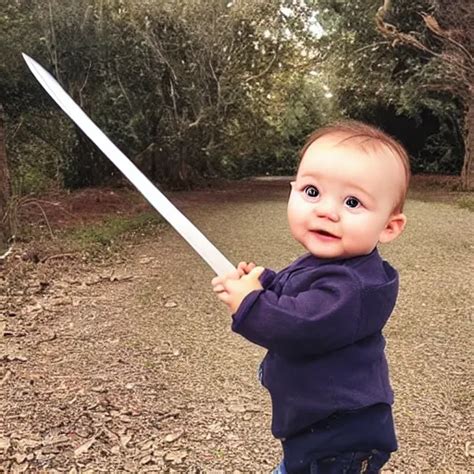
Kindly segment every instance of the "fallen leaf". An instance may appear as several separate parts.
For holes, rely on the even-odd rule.
[[[144,465],[147,464],[152,461],[152,456],[148,455],[146,456],[140,460],[140,465]]]
[[[50,302],[51,307],[52,306],[64,306],[71,305],[72,303],[72,299],[68,297],[58,297],[54,299]]]
[[[22,473],[27,472],[27,471],[29,467],[29,463],[18,464],[14,463],[11,469],[11,474],[18,474]]]
[[[168,443],[171,443],[175,441],[181,437],[184,433],[185,432],[181,431],[173,434],[167,434],[169,435],[165,436],[164,441]]]
[[[38,303],[35,304],[26,306],[23,311],[24,312],[29,315],[33,313],[36,313],[42,310],[44,308]]]
[[[53,435],[46,437],[46,438],[43,442],[44,447],[45,446],[53,446],[53,445],[69,443],[70,441],[69,437],[65,435]]]
[[[22,464],[26,459],[26,455],[23,453],[19,453],[15,454],[14,458],[17,464]]]
[[[81,456],[83,454],[89,450],[96,440],[95,436],[74,450],[74,456],[77,457]]]
[[[153,446],[153,440],[150,440],[146,442],[140,447],[141,452],[142,451],[146,451],[152,448]]]
[[[11,442],[9,438],[3,437],[4,438],[0,438],[0,450],[6,451],[10,448],[11,444]]]
[[[120,442],[122,447],[126,449],[128,444],[131,440],[132,439],[132,435],[130,434],[126,435],[124,435],[120,436]]]
[[[4,385],[9,379],[11,377],[12,373],[10,370],[7,370],[7,371],[3,377],[0,381],[0,386]]]
[[[38,447],[42,445],[42,442],[38,440],[28,439],[25,438],[18,441],[18,447],[23,450],[28,448],[33,449]]]
[[[120,446],[116,445],[111,448],[111,453],[115,455],[116,455],[120,453]]]
[[[165,461],[171,462],[177,464],[181,464],[188,454],[186,451],[170,451],[172,452],[167,452],[164,457]]]
[[[4,356],[2,358],[9,362],[13,362],[16,361],[21,362],[25,362],[28,360],[26,356],[20,355],[10,355],[12,354]]]

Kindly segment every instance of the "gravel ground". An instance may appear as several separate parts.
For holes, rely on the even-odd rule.
[[[270,435],[270,406],[267,394],[256,381],[256,369],[264,352],[231,332],[229,316],[210,291],[212,273],[171,229],[162,225],[153,236],[134,243],[113,259],[97,263],[56,259],[39,264],[13,259],[4,266],[0,281],[3,290],[0,296],[0,332],[3,336],[0,351],[0,472],[52,472],[85,473],[101,472],[266,473],[280,460],[280,446]],[[406,207],[410,222],[404,236],[380,251],[400,271],[401,287],[398,305],[386,330],[392,381],[396,394],[395,414],[400,445],[385,472],[411,473],[474,472],[474,444],[472,438],[472,342],[473,213],[452,204],[411,200]],[[303,252],[290,238],[286,222],[286,187],[248,183],[235,189],[177,195],[178,205],[233,262],[245,259],[276,269],[282,268]]]

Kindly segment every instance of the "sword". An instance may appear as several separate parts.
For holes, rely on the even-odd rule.
[[[203,259],[218,276],[234,271],[235,267],[205,236],[201,231],[172,204],[132,162],[126,155],[119,150],[63,89],[57,81],[45,69],[29,56],[23,53],[23,57],[32,73],[41,85],[59,106],[129,180],[145,198],[169,223]]]

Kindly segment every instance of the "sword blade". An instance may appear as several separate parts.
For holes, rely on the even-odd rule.
[[[113,163],[119,169],[147,200],[171,225],[203,259],[213,270],[218,275],[222,275],[235,269],[234,265],[206,238],[202,232],[171,203],[131,161],[126,155],[119,150],[63,89],[57,81],[41,65],[24,53],[23,57],[32,73],[45,90],[59,106]]]

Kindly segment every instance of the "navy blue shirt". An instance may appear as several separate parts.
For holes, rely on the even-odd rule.
[[[347,414],[356,425],[362,427],[368,419],[363,413],[369,413],[370,419],[379,408],[367,411],[368,407],[381,407],[380,421],[385,427],[379,436],[382,446],[371,447],[392,451],[397,449],[390,406],[393,402],[393,393],[390,386],[387,363],[384,351],[385,343],[382,331],[394,307],[398,292],[398,276],[396,271],[382,259],[376,249],[368,255],[338,260],[320,259],[310,254],[303,256],[278,273],[266,269],[260,279],[263,289],[249,293],[233,316],[232,329],[249,340],[269,350],[262,363],[262,383],[269,391],[272,401],[272,433],[276,438],[287,439],[296,437],[322,422]],[[360,442],[351,438],[347,443],[349,450],[354,444],[369,444],[370,433],[359,433]],[[344,424],[344,419],[335,424],[335,430],[340,430]]]

